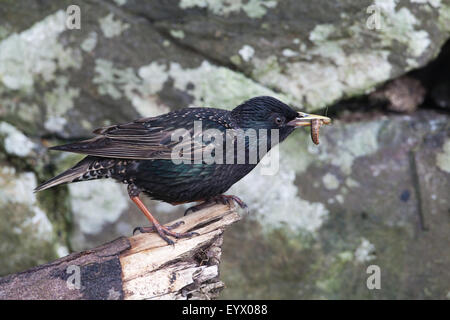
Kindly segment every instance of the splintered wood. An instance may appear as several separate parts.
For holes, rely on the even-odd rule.
[[[29,300],[54,299],[214,299],[225,286],[219,279],[219,267],[223,232],[226,227],[241,219],[234,206],[216,204],[172,222],[169,225],[181,220],[186,223],[176,228],[177,232],[195,231],[200,235],[187,239],[177,239],[174,246],[169,245],[155,233],[139,234],[129,238],[122,237],[99,247],[81,252],[74,253],[54,261],[25,271],[0,278],[0,299],[25,299]]]
[[[120,261],[122,268],[124,299],[210,299],[216,297],[225,285],[219,279],[219,264],[221,255],[222,235],[225,227],[239,220],[240,216],[235,210],[223,205],[215,205],[173,221],[169,224],[182,220],[186,223],[176,228],[177,232],[195,231],[200,234],[187,239],[177,239],[175,246],[169,245],[155,233],[147,234],[139,234],[130,238],[131,249],[123,252],[120,256]]]

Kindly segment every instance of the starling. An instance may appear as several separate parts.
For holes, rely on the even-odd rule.
[[[74,166],[37,187],[34,191],[41,191],[60,184],[103,178],[111,178],[128,185],[128,193],[131,199],[146,216],[153,226],[136,228],[141,232],[149,232],[156,231],[169,245],[174,243],[168,236],[177,238],[190,237],[196,233],[179,233],[172,231],[177,225],[167,226],[161,225],[152,215],[139,198],[140,193],[144,193],[153,199],[163,201],[174,205],[191,202],[201,202],[185,211],[194,211],[214,202],[229,204],[234,200],[242,209],[247,207],[243,201],[236,196],[223,195],[230,187],[250,172],[273,146],[282,141],[299,126],[310,126],[312,121],[329,124],[331,120],[326,117],[298,112],[273,97],[263,96],[250,99],[230,111],[212,108],[185,108],[154,117],[143,118],[127,123],[99,128],[93,132],[98,135],[91,139],[55,147],[49,149],[85,154],[86,157]],[[231,141],[232,148],[227,149],[226,156],[219,157],[220,147],[224,148]],[[206,153],[217,157],[212,162],[197,156]],[[215,136],[204,143],[204,135],[212,130]],[[201,123],[201,131],[196,132],[196,126]],[[250,132],[259,132],[252,138]],[[252,158],[252,153],[257,155]]]

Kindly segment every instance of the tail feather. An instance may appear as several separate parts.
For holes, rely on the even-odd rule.
[[[67,170],[45,182],[34,189],[34,192],[38,192],[52,187],[60,184],[69,183],[74,181],[82,177],[85,173],[89,171],[90,164],[92,163],[92,159],[88,159],[91,157],[86,157],[78,163],[73,167]]]

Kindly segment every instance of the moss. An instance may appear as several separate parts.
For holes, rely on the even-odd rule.
[[[221,267],[221,276],[227,287],[221,297],[225,299],[243,298],[249,299],[357,299],[400,298],[402,294],[397,294],[403,280],[407,260],[409,235],[399,228],[381,228],[375,227],[367,229],[362,226],[351,234],[338,234],[337,217],[327,224],[334,231],[328,230],[318,238],[306,238],[281,228],[263,236],[261,226],[243,221],[226,234],[223,251],[223,263]],[[358,240],[361,231],[366,237],[373,240],[377,251],[377,258],[367,263],[356,262],[353,253],[360,244]],[[369,291],[366,286],[367,274],[366,269],[369,264],[378,264],[382,271],[382,291]],[[355,219],[350,215],[347,219]],[[234,250],[239,247],[239,251]]]
[[[339,254],[338,257],[330,259],[333,261],[327,266],[327,270],[322,274],[318,280],[316,280],[315,284],[319,292],[317,297],[334,298],[333,293],[339,292],[342,288],[345,283],[346,279],[342,277],[343,270],[348,267],[349,263],[347,259],[342,259]],[[323,264],[323,261],[318,260],[320,264]],[[335,296],[339,298],[339,295]]]
[[[260,224],[247,221],[243,221],[236,225],[232,226],[232,230],[228,231],[224,240],[223,255],[220,273],[222,279],[226,284],[227,288],[221,295],[221,299],[295,299],[309,291],[308,287],[301,286],[307,281],[310,270],[310,264],[306,262],[314,259],[314,251],[311,245],[313,239],[294,233],[287,232],[283,229],[274,229],[268,234],[263,234]],[[244,240],[246,245],[241,245]],[[241,248],[238,253],[237,247]]]
[[[402,274],[406,261],[408,236],[403,230],[396,228],[375,228],[363,231],[367,237],[374,240],[377,251],[377,258],[368,262],[360,263],[355,260],[353,253],[360,243],[356,242],[357,234],[341,235],[337,241],[323,233],[323,237],[309,241],[308,246],[303,244],[304,238],[298,238],[282,229],[270,234],[258,247],[254,242],[262,239],[252,239],[246,246],[249,252],[244,266],[231,265],[234,275],[228,280],[228,272],[222,271],[223,278],[230,290],[234,290],[235,281],[244,281],[239,287],[241,292],[224,293],[226,298],[241,297],[256,299],[272,298],[281,299],[285,298],[296,299],[378,299],[381,293],[384,298],[398,298],[395,288],[401,285],[403,278]],[[368,275],[365,270],[369,264],[381,265],[383,293],[367,290],[366,283]],[[224,253],[225,259],[229,258],[224,247]],[[264,281],[271,278],[270,284]],[[256,258],[257,254],[263,257]],[[276,292],[275,298],[272,292]]]

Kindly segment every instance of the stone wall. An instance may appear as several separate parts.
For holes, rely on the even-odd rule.
[[[377,110],[366,100],[360,100],[358,118],[346,111],[346,99],[364,97],[388,81],[425,66],[436,57],[450,34],[450,4],[449,0],[301,1],[252,0],[96,1],[38,1],[11,0],[3,2],[0,8],[0,245],[0,275],[15,272],[112,239],[120,235],[130,235],[134,226],[145,224],[145,220],[127,198],[125,187],[110,181],[96,181],[63,186],[36,194],[31,191],[39,183],[74,164],[80,156],[46,151],[46,147],[91,136],[91,131],[97,127],[163,113],[190,105],[232,108],[246,99],[260,95],[274,95],[299,110],[321,112],[329,107],[336,116],[333,126],[322,128],[321,145],[313,145],[306,130],[294,134],[280,148],[280,172],[274,176],[260,176],[256,170],[230,189],[250,205],[250,215],[226,234],[222,278],[228,284],[223,298],[448,298],[450,257],[448,253],[450,196],[450,115],[427,108],[427,99],[418,111],[408,114],[395,114]],[[179,216],[185,208],[149,201],[148,204],[163,222]],[[366,267],[372,264],[380,265],[382,273],[382,289],[370,291],[366,286]],[[74,4],[81,8],[81,30],[69,30],[65,27],[67,6]],[[380,29],[368,29],[375,22],[379,23]]]

